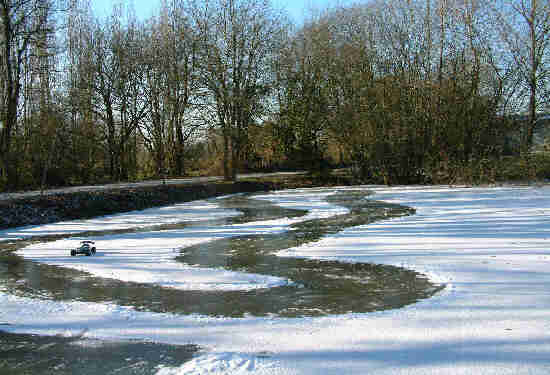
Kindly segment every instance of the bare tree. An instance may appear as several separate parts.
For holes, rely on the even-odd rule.
[[[160,174],[167,170],[166,162],[169,158],[171,173],[180,176],[185,173],[185,155],[188,144],[201,126],[201,122],[195,120],[192,111],[196,112],[196,99],[199,89],[199,63],[198,40],[195,32],[192,28],[185,2],[181,0],[173,0],[169,3],[165,2],[159,18],[151,21],[150,40],[148,51],[147,75],[148,95],[150,110],[149,120],[145,125],[143,133],[149,149],[154,155],[156,173]]]
[[[44,39],[44,35],[53,32],[49,21],[50,11],[54,6],[50,0],[1,0],[0,5],[0,25],[1,29],[0,36],[0,93],[1,97],[0,104],[0,179],[6,178],[9,184],[18,185],[18,177],[17,158],[12,149],[13,137],[17,131],[17,127],[23,83],[23,73],[26,54],[32,44]]]
[[[224,175],[226,180],[235,180],[247,141],[249,125],[265,116],[266,101],[270,92],[273,79],[271,65],[280,47],[283,23],[279,15],[266,0],[217,0],[193,5],[194,22],[199,32],[205,68],[202,75],[203,82],[217,115],[217,121],[224,140]]]
[[[534,129],[536,125],[538,112],[542,110],[544,105],[548,105],[548,90],[550,78],[550,2],[546,0],[508,0],[494,3],[493,9],[496,15],[497,25],[500,32],[500,37],[513,61],[525,88],[524,92],[528,102],[527,104],[528,120],[522,130],[522,152],[528,152],[532,146]]]
[[[145,75],[145,59],[142,52],[144,40],[143,29],[137,22],[134,16],[130,13],[128,19],[122,20],[123,14],[114,12],[109,20],[103,22],[96,20],[89,35],[86,48],[89,52],[90,81],[81,83],[88,87],[91,97],[91,108],[94,114],[103,130],[108,164],[108,173],[112,179],[128,179],[131,165],[135,163],[135,152],[130,141],[134,139],[136,132],[146,117],[149,109],[144,91]]]
[[[337,76],[344,67],[338,64],[339,58],[339,46],[343,42],[331,29],[335,24],[331,20],[321,17],[312,19],[293,36],[289,40],[281,54],[278,65],[278,75],[280,88],[280,114],[278,130],[287,145],[287,151],[292,158],[297,159],[300,168],[306,168],[313,172],[322,171],[327,131],[336,106],[341,103],[341,93],[334,92],[343,87],[336,84]],[[333,106],[332,99],[339,103]]]
[[[336,141],[346,150],[360,177],[387,183],[412,183],[449,180],[492,153],[499,155],[494,146],[498,143],[500,127],[496,124],[502,101],[502,79],[497,74],[491,41],[486,34],[486,14],[480,0],[417,0],[380,1],[367,4],[333,9],[305,26],[297,33],[292,46],[281,59],[284,63],[281,73],[281,115],[278,128],[290,129],[286,134],[295,147],[311,131],[311,144],[320,141],[326,144]],[[310,155],[317,148],[311,147]]]
[[[70,113],[68,117],[70,132],[67,142],[67,147],[69,154],[67,166],[73,178],[80,183],[89,183],[96,175],[100,173],[102,161],[102,144],[100,140],[100,130],[96,123],[97,117],[94,113],[93,98],[93,85],[90,84],[94,79],[93,58],[92,37],[94,30],[94,23],[89,0],[74,0],[76,4],[71,10],[68,16],[65,53],[65,85],[66,105]]]

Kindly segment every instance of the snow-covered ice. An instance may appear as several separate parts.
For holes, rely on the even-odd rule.
[[[288,208],[308,210],[306,216],[229,225],[194,225],[186,228],[151,232],[130,233],[92,237],[73,237],[52,242],[38,243],[20,250],[17,254],[29,259],[52,265],[73,268],[97,276],[131,282],[149,283],[184,290],[248,290],[279,286],[290,284],[289,280],[267,275],[261,275],[217,269],[207,269],[184,264],[175,260],[181,248],[223,238],[256,234],[278,233],[287,230],[291,224],[295,222],[344,213],[348,210],[329,203],[324,200],[332,192],[324,190],[311,197],[313,191],[308,191],[309,201],[302,198],[298,191],[291,194],[282,193],[277,195],[279,203]],[[189,222],[196,222],[218,218],[238,215],[239,211],[222,209],[215,202],[219,199],[215,199],[102,217],[95,219],[72,222],[64,222],[33,227],[25,230],[13,230],[6,233],[6,237],[23,234],[27,236],[69,232],[76,233],[87,231],[122,229],[145,227],[155,224],[170,224],[184,221]],[[83,239],[96,241],[97,255],[91,257],[72,257],[69,250],[78,246]],[[273,196],[266,194],[255,197],[259,199],[272,200]]]
[[[280,255],[399,265],[423,272],[435,281],[448,284],[446,289],[433,297],[401,309],[363,314],[350,314],[317,318],[289,318],[263,317],[230,318],[139,312],[130,307],[96,303],[40,301],[0,292],[0,323],[10,323],[2,328],[12,332],[75,335],[85,332],[86,337],[108,339],[142,339],[175,344],[197,344],[205,349],[195,358],[178,368],[158,368],[158,375],[205,374],[453,374],[550,374],[550,187],[462,188],[432,187],[364,187],[377,192],[372,198],[411,206],[417,209],[417,214],[344,230],[317,242],[282,251]],[[333,189],[314,189],[265,194],[261,198],[289,207],[311,208],[317,217],[337,213],[333,207],[320,201]],[[205,230],[194,235],[197,240],[215,238],[230,227]],[[290,219],[282,219],[263,226],[261,230],[284,230]],[[150,244],[168,249],[173,245],[169,236],[160,236]],[[96,240],[108,248],[119,248],[116,236]],[[241,225],[236,231],[257,229],[259,223]],[[36,260],[46,261],[47,255],[37,248]],[[145,234],[133,246],[149,243]]]

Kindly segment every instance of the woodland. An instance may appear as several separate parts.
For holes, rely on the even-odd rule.
[[[310,12],[300,25],[291,21],[284,9],[278,9],[267,0],[163,0],[155,14],[144,20],[137,17],[131,1],[118,1],[108,16],[98,17],[87,0],[0,0],[0,191],[185,176],[222,175],[228,181],[235,181],[239,172],[305,170],[324,178],[335,168],[345,168],[357,182],[392,184],[473,183],[550,178],[550,144],[545,136],[550,120],[550,0],[371,0]]]

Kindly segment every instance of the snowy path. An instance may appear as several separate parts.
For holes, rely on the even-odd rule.
[[[180,185],[201,184],[222,181],[224,177],[215,176],[210,177],[169,178],[162,180],[151,180],[136,182],[130,182],[116,183],[101,185],[93,185],[69,187],[54,189],[27,191],[8,193],[0,193],[0,201],[3,200],[27,198],[43,195],[50,195],[83,192],[109,190],[124,189],[140,187],[147,187],[163,185]],[[255,173],[245,174],[238,174],[237,179],[248,178],[260,178],[274,176],[289,176],[301,174],[305,172],[296,172]]]
[[[284,255],[401,265],[427,273],[434,281],[448,283],[447,289],[437,296],[402,309],[375,313],[296,319],[250,317],[237,319],[138,312],[129,307],[78,302],[59,303],[15,297],[0,292],[0,323],[11,323],[5,329],[14,332],[74,335],[86,330],[86,337],[109,338],[136,338],[176,344],[194,343],[206,348],[204,353],[181,367],[159,369],[159,374],[472,374],[550,374],[550,188],[451,189],[445,188],[398,188],[372,188],[377,192],[376,199],[417,207],[417,215],[348,229],[315,243],[284,251]],[[275,192],[263,197],[287,206],[316,207],[321,190]]]

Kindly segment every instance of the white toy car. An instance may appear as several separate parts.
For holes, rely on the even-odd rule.
[[[79,247],[71,250],[70,254],[72,255],[70,256],[74,256],[82,254],[88,256],[94,255],[96,253],[96,249],[95,244],[93,241],[85,240],[87,241],[81,241],[81,243]]]

